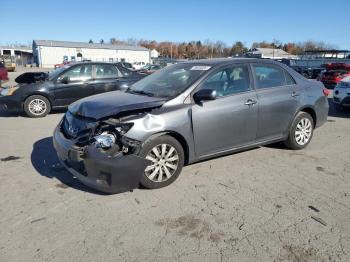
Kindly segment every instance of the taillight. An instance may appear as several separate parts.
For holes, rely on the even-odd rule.
[[[326,96],[329,97],[327,96],[331,93],[330,92],[327,88],[323,88],[323,92],[324,96]]]
[[[335,80],[335,81],[337,84],[344,78],[342,77],[336,77]]]

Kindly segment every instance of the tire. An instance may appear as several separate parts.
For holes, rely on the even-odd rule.
[[[152,138],[144,144],[139,153],[140,156],[152,161],[152,164],[147,167],[146,168],[143,174],[140,182],[143,187],[150,189],[154,189],[161,188],[167,186],[172,183],[177,179],[181,172],[185,160],[183,147],[176,139],[168,135],[163,135],[158,137]],[[165,144],[164,153],[165,157],[162,157],[162,151]],[[158,152],[159,157],[156,156],[155,151]],[[174,161],[165,161],[168,159],[172,160]],[[166,156],[169,154],[169,157]]]
[[[299,150],[305,148],[310,142],[312,138],[313,134],[314,127],[314,123],[313,119],[310,114],[309,114],[305,112],[299,112],[295,118],[290,128],[288,139],[283,143],[289,148],[295,150]]]
[[[38,95],[34,95],[27,98],[24,103],[24,111],[27,116],[32,118],[36,118],[45,117],[51,110],[51,106],[49,100],[43,96]]]

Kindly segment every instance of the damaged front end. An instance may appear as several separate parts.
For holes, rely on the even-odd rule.
[[[97,120],[72,114],[68,111],[65,116],[55,130],[54,135],[54,146],[63,165],[76,177],[84,184],[95,189],[108,193],[118,193],[127,191],[138,187],[142,175],[147,165],[149,165],[150,161],[138,156],[139,151],[141,147],[141,142],[129,138],[125,135],[134,123],[121,121],[120,118],[111,117],[103,120]]]

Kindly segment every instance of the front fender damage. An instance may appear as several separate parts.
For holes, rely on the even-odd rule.
[[[105,120],[98,123],[98,125],[91,130],[87,136],[85,131],[80,133],[83,135],[70,139],[65,133],[64,129],[65,125],[62,124],[57,127],[54,134],[54,146],[63,165],[76,177],[84,184],[100,191],[108,193],[119,193],[131,190],[138,187],[145,168],[152,162],[137,155],[141,147],[141,142],[125,136],[123,127],[120,121]],[[106,131],[115,135],[115,144],[109,148],[100,148],[96,145],[97,141],[94,140],[93,136],[105,133]]]
[[[84,162],[85,168],[90,178],[96,181],[102,191],[110,193],[117,193],[127,191],[138,187],[141,178],[146,167],[151,164],[151,161],[138,155],[142,145],[141,142],[130,138],[118,127],[129,122],[124,120],[131,120],[133,129],[140,129],[145,132],[156,132],[164,129],[165,123],[164,119],[160,116],[149,113],[144,113],[141,118],[139,114],[136,119],[131,116],[128,116],[122,119],[109,119],[103,122],[101,130],[106,130],[113,131],[116,137],[116,143],[114,146],[107,150],[100,149],[91,144],[84,149]]]
[[[59,159],[66,169],[87,186],[106,193],[119,193],[128,191],[137,188],[144,170],[152,162],[135,154],[126,154],[122,152],[119,152],[111,154],[110,153],[97,148],[93,145],[86,146],[84,149],[78,148],[71,143],[66,143],[65,138],[59,133],[55,131],[54,142],[54,146],[57,152]]]

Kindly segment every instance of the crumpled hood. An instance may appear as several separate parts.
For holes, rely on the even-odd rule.
[[[148,109],[158,107],[165,103],[166,100],[164,98],[143,96],[119,91],[114,91],[105,93],[87,97],[77,101],[70,105],[68,109],[72,114],[95,119],[97,120],[102,118],[111,116],[123,112],[136,110],[143,109]]]

